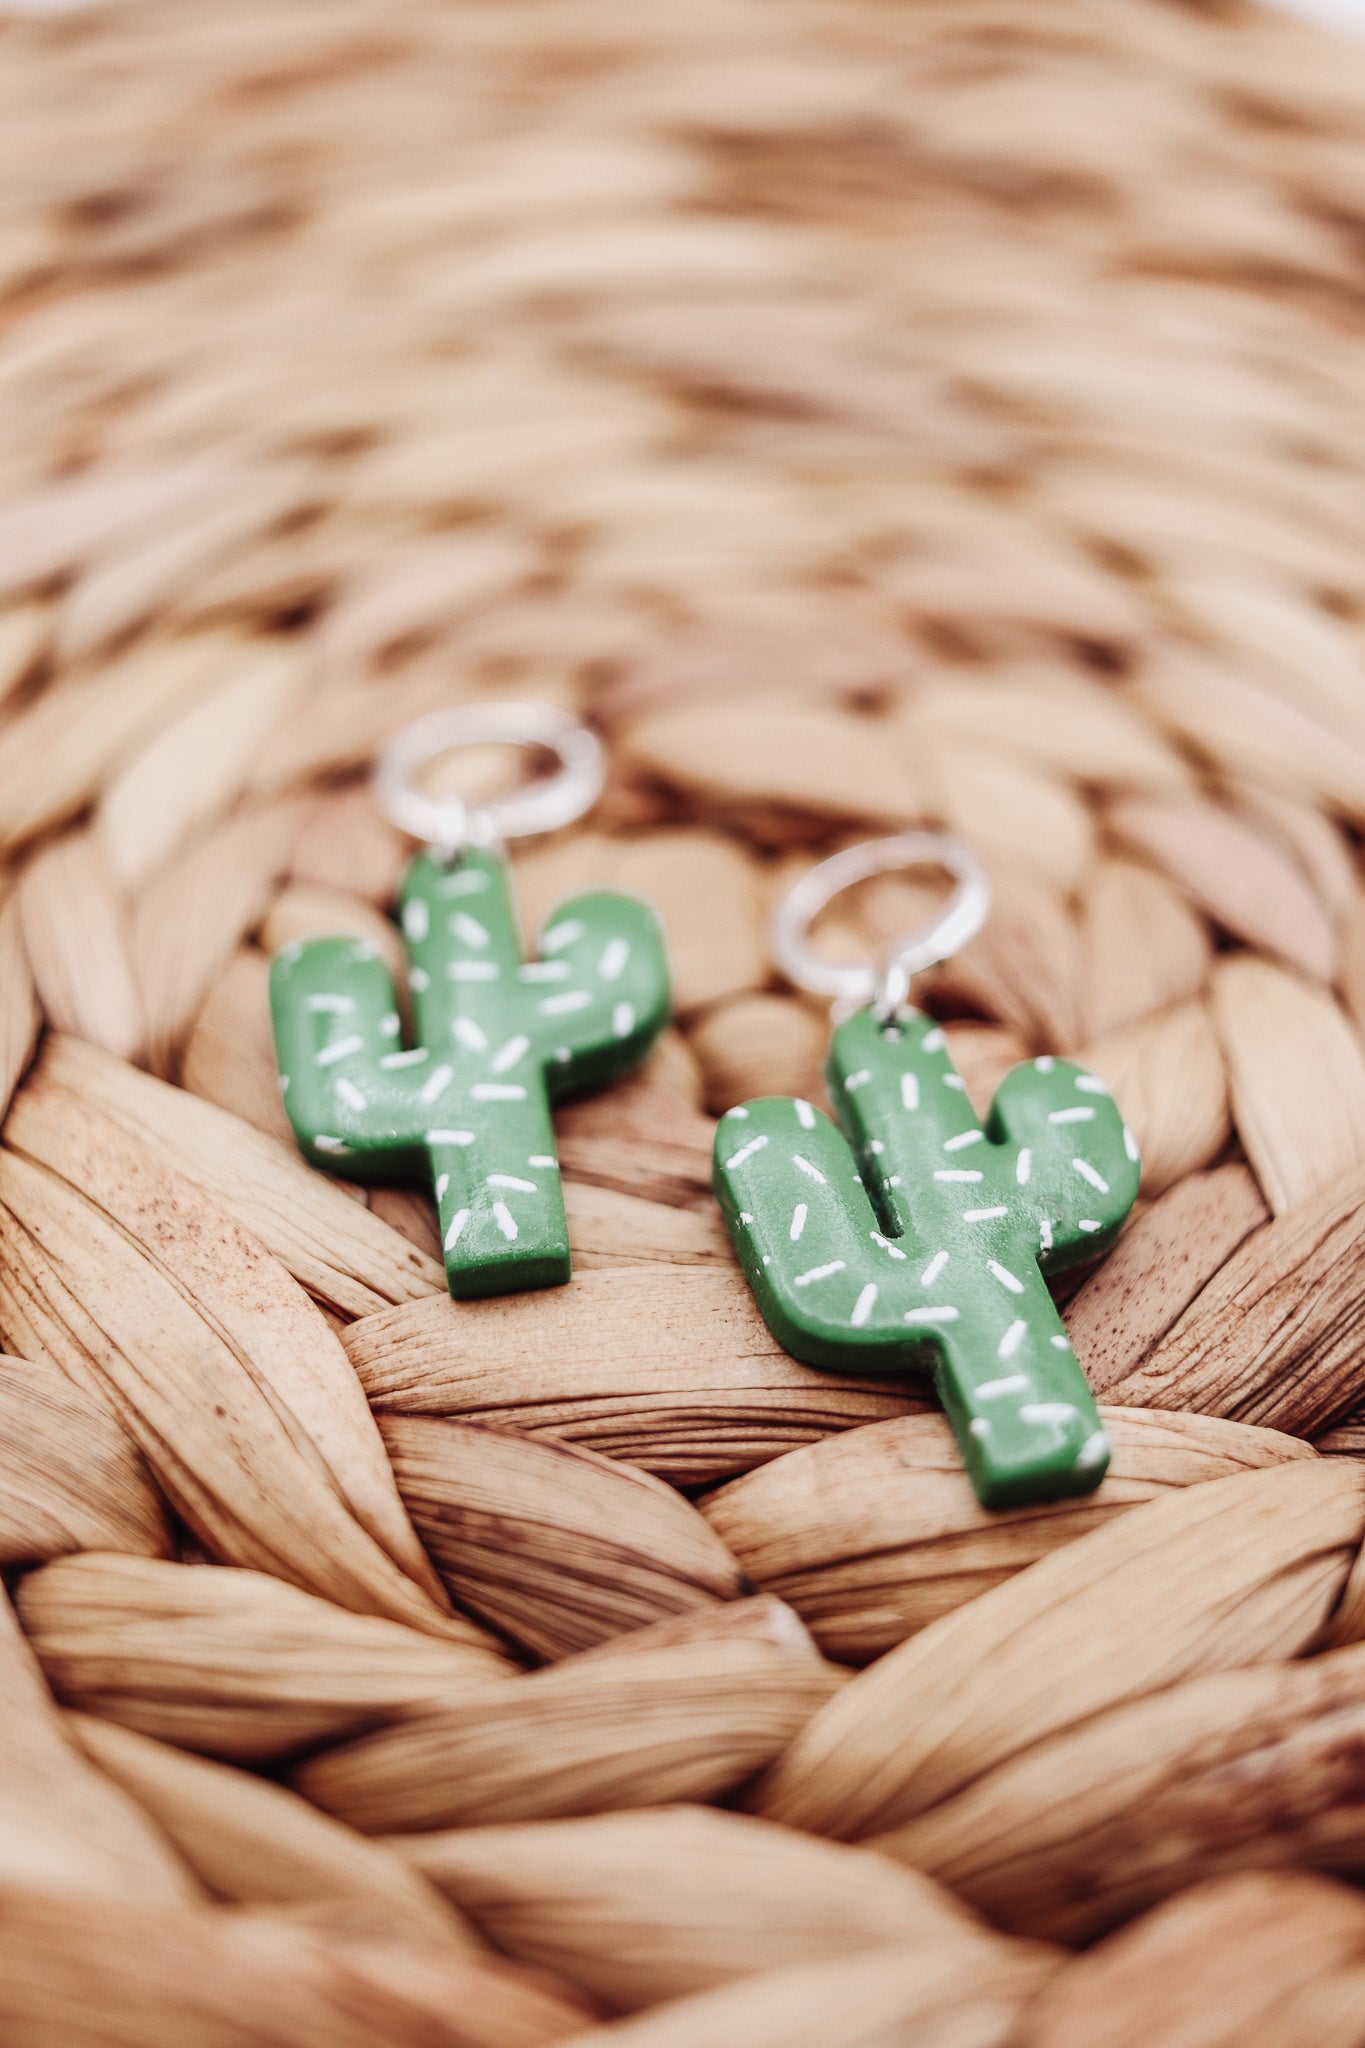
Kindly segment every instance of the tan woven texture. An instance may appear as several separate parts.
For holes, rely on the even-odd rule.
[[[451,0],[138,0],[0,28],[0,1565],[0,2038],[14,2048],[1124,2048],[1360,2048],[1365,2035],[1365,1659],[1365,897],[1365,64],[1359,47],[1251,10],[1088,0]],[[763,931],[773,896],[824,851],[920,821],[961,834],[992,868],[996,909],[982,937],[923,986],[978,1100],[1020,1056],[1076,1053],[1110,1082],[1144,1148],[1143,1197],[1116,1250],[1063,1303],[1114,1443],[1113,1472],[1088,1500],[985,1514],[923,1386],[820,1376],[780,1353],[736,1269],[707,1187],[712,1118],[752,1092],[819,1093],[826,1016],[772,973]],[[577,1271],[568,1288],[457,1307],[446,1296],[426,1197],[330,1183],[300,1162],[281,1112],[264,999],[267,955],[311,932],[360,933],[396,955],[391,901],[405,850],[366,792],[386,736],[431,705],[502,695],[545,698],[590,718],[610,748],[607,795],[583,827],[514,851],[525,922],[584,885],[636,890],[669,927],[677,1020],[639,1077],[557,1119]],[[842,902],[821,935],[832,957],[863,958],[921,914],[925,891],[888,880]],[[452,789],[492,791],[510,772],[496,748],[451,764]]]

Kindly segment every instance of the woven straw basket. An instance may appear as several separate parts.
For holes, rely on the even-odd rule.
[[[1365,52],[1269,14],[1141,0],[235,0],[117,4],[0,25],[0,1561],[0,2043],[27,2048],[1361,2048],[1365,2030],[1365,1334],[1365,134]],[[788,1360],[763,1329],[708,1192],[713,1118],[752,1093],[820,1094],[827,1016],[771,970],[768,906],[822,852],[918,821],[955,831],[993,871],[992,920],[923,990],[978,1103],[1021,1056],[1073,1052],[1110,1083],[1142,1144],[1143,1196],[1117,1247],[1062,1302],[1115,1446],[1111,1476],[1087,1500],[985,1513],[922,1385],[823,1376]],[[608,791],[589,822],[514,852],[526,924],[575,888],[622,885],[658,906],[676,966],[676,1020],[640,1074],[557,1119],[577,1273],[566,1289],[455,1305],[425,1196],[328,1180],[302,1163],[282,1115],[264,998],[268,954],[318,931],[399,945],[389,914],[405,848],[368,795],[367,768],[391,732],[434,705],[500,695],[546,699],[588,717],[609,745]],[[885,880],[826,922],[830,953],[861,958],[915,919],[922,894]],[[466,794],[507,777],[495,748],[460,761]]]

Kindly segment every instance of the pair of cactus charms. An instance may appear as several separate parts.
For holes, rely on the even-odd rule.
[[[932,1375],[980,1500],[990,1507],[1087,1492],[1103,1478],[1109,1451],[1095,1406],[1044,1279],[1092,1258],[1110,1245],[1138,1192],[1139,1153],[1103,1083],[1062,1059],[1037,1058],[1006,1075],[984,1126],[976,1119],[939,1027],[913,1010],[886,1024],[864,1009],[835,1029],[826,1075],[842,1131],[805,1101],[772,1096],[730,1110],[718,1125],[713,1181],[736,1251],[766,1322],[787,1351],[815,1367],[876,1377],[918,1370]],[[549,1106],[556,1099],[614,1079],[640,1062],[668,1018],[668,976],[662,936],[646,904],[598,892],[562,904],[542,934],[536,959],[523,960],[503,862],[477,849],[448,865],[429,852],[411,862],[400,896],[416,1042],[406,1047],[392,977],[370,944],[331,937],[288,948],[273,963],[272,1004],[284,1102],[303,1151],[320,1167],[355,1178],[434,1183],[450,1293],[465,1299],[565,1282],[571,1260]]]

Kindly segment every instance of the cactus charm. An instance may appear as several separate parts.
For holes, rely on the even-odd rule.
[[[993,1507],[1087,1492],[1102,1480],[1110,1455],[1094,1402],[1043,1280],[1108,1248],[1137,1196],[1138,1150],[1103,1083],[1062,1059],[1041,1058],[1012,1069],[998,1089],[986,1126],[978,1123],[948,1055],[943,1032],[921,1013],[904,1008],[888,1021],[863,1008],[835,1031],[827,1067],[830,1096],[847,1137],[807,1102],[768,1097],[727,1112],[716,1135],[713,1183],[737,1252],[767,1324],[784,1347],[811,1365],[873,1375],[918,1368],[932,1373],[980,1501]]]
[[[657,923],[645,903],[609,893],[586,894],[561,905],[542,936],[539,958],[523,964],[504,864],[490,852],[470,849],[453,865],[428,851],[409,865],[400,898],[418,1043],[404,1050],[392,977],[370,944],[327,937],[286,948],[272,964],[271,993],[278,1061],[288,1114],[302,1149],[316,1165],[359,1179],[428,1179],[434,1183],[449,1291],[464,1299],[551,1285],[569,1279],[570,1254],[549,1109],[550,1099],[613,1079],[642,1060],[668,1017],[667,969]]]

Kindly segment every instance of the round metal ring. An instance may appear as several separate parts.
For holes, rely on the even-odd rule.
[[[958,952],[980,930],[990,907],[990,884],[985,869],[970,850],[950,836],[923,831],[913,831],[855,845],[823,861],[798,880],[778,903],[770,924],[770,948],[781,971],[794,985],[852,1006],[874,1005],[879,1015],[891,1018],[906,1001],[913,976]],[[819,958],[808,941],[814,919],[842,891],[876,875],[927,866],[945,869],[957,885],[941,912],[931,922],[894,940],[877,963],[842,965]]]
[[[466,846],[491,844],[559,829],[578,819],[598,800],[605,778],[605,756],[597,736],[570,714],[550,704],[516,701],[491,701],[461,704],[429,714],[399,730],[380,757],[374,773],[374,793],[383,812],[402,831],[453,858]],[[557,758],[558,769],[542,780],[473,807],[458,798],[434,799],[416,787],[416,779],[426,764],[459,747],[510,744],[545,750]]]

